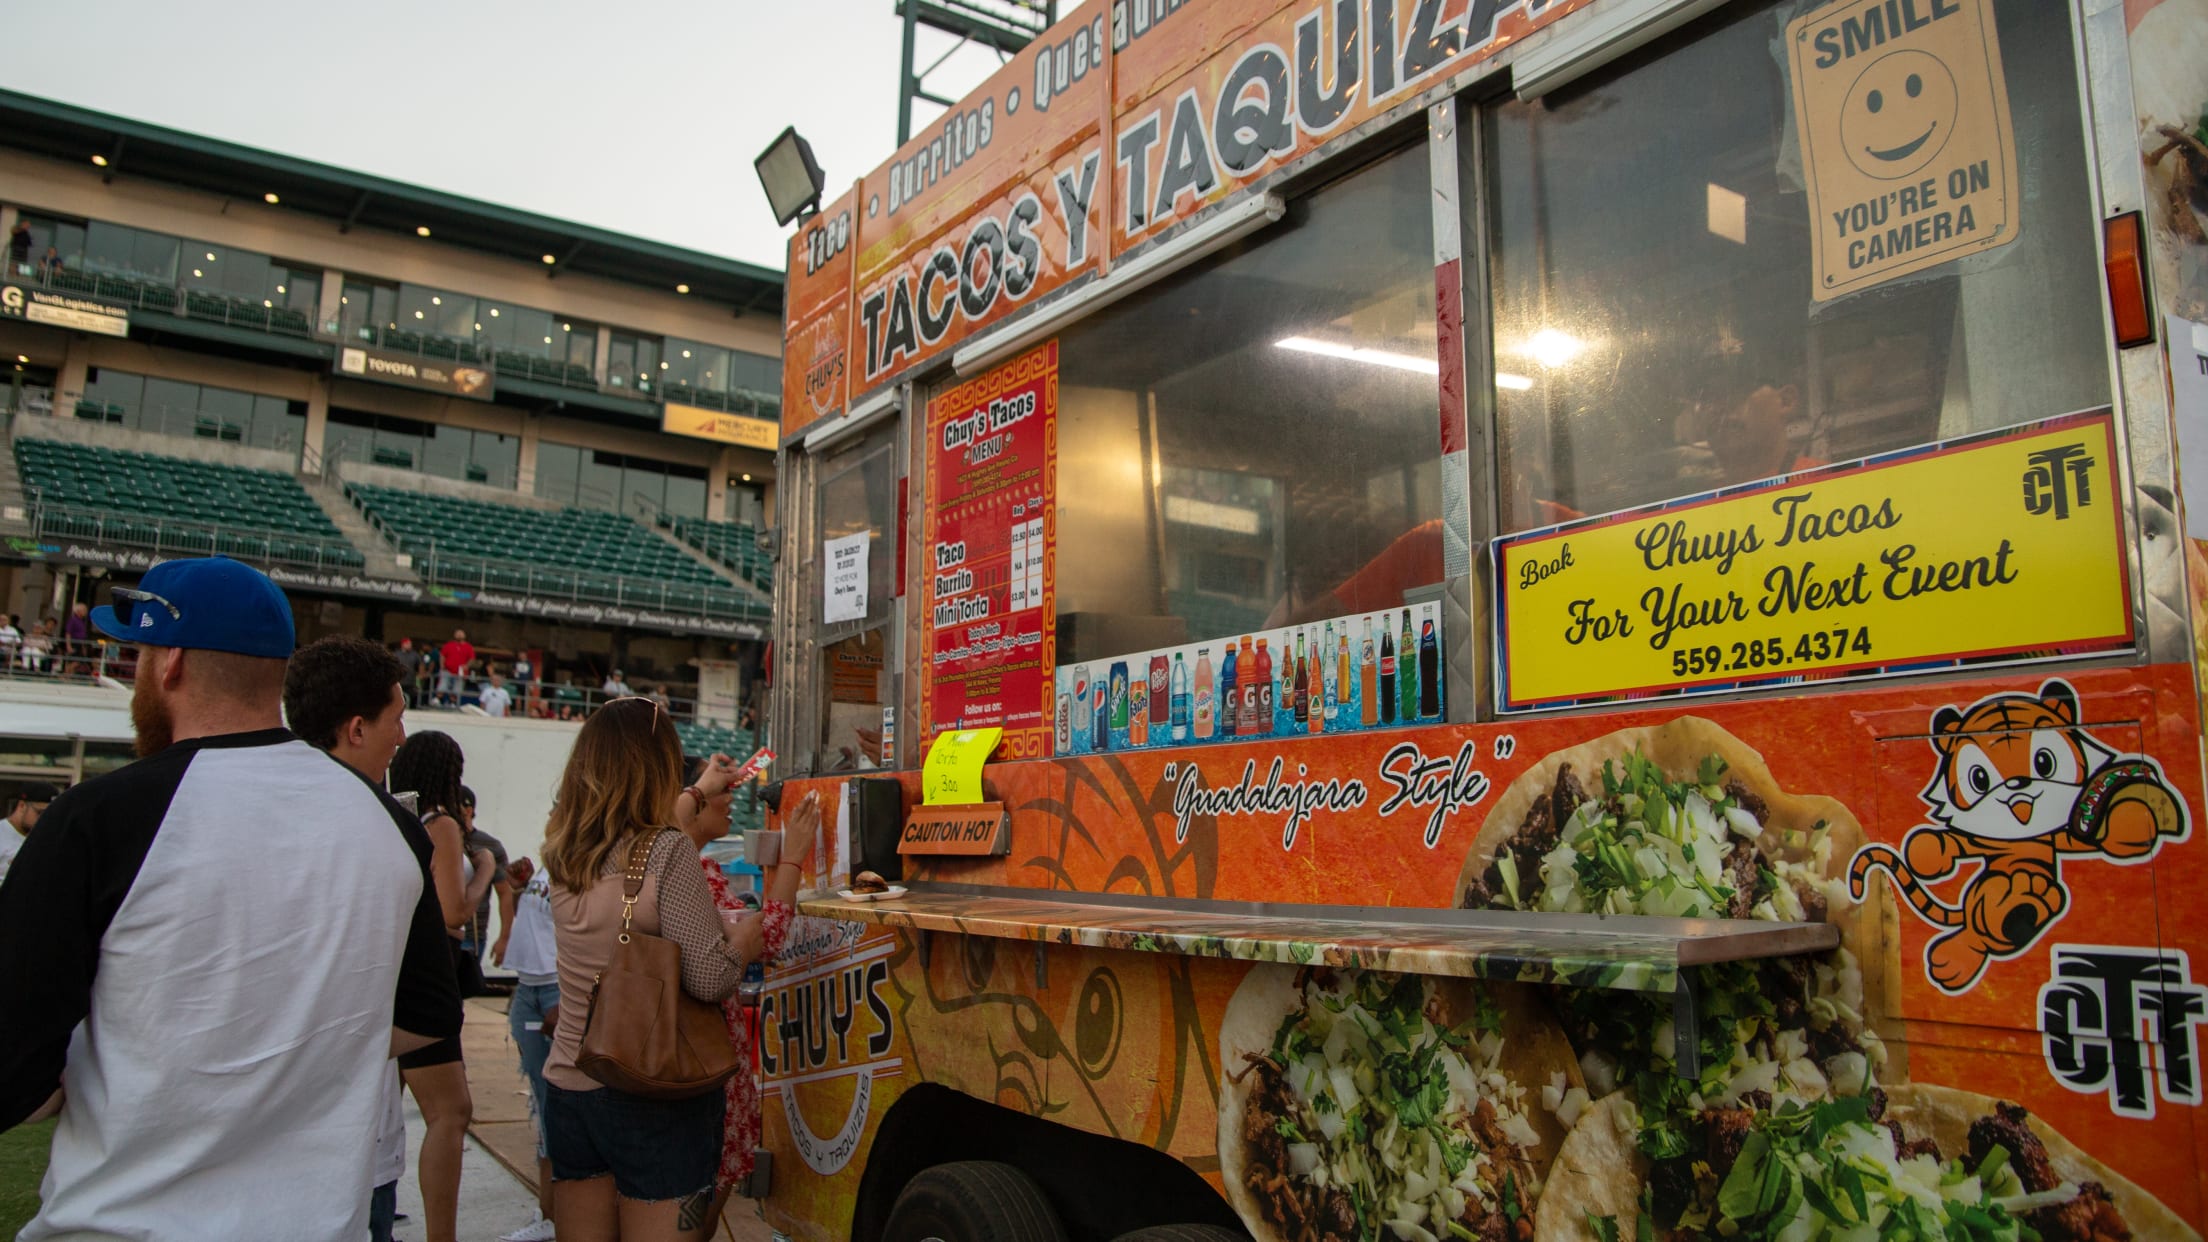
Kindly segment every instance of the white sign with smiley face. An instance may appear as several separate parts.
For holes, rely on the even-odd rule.
[[[1989,0],[1843,0],[1793,21],[1787,29],[1795,108],[1813,226],[1815,299],[1823,302],[2013,241],[2021,231],[2014,136]]]

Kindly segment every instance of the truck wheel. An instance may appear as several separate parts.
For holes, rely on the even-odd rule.
[[[1178,1224],[1147,1227],[1120,1235],[1112,1242],[1249,1242],[1248,1235],[1240,1231],[1217,1226],[1200,1224]]]
[[[1058,1216],[1038,1184],[1011,1164],[988,1161],[963,1161],[934,1166],[914,1177],[899,1193],[881,1238],[886,1242],[1068,1242]]]

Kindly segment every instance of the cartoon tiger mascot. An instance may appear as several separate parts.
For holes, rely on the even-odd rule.
[[[1992,959],[2019,956],[2063,915],[2069,898],[2059,873],[2062,857],[2086,855],[2123,864],[2149,859],[2164,840],[2182,840],[2188,831],[2186,810],[2149,757],[2120,755],[2080,727],[2077,694],[2062,680],[2049,680],[2036,695],[2005,693],[1983,698],[1966,712],[1945,705],[1933,714],[1931,741],[1940,762],[1922,797],[1939,827],[1922,825],[1909,831],[1899,852],[1883,844],[1867,844],[1854,855],[1849,874],[1851,895],[1862,901],[1874,869],[1883,867],[1920,917],[1943,932],[1926,949],[1926,973],[1935,986],[1951,996],[1969,989]],[[1951,875],[1967,860],[1981,864],[1951,907],[1926,887]]]

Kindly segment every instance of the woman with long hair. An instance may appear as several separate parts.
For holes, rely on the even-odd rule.
[[[750,1178],[761,1132],[750,1016],[736,995],[722,999],[723,1016],[731,1039],[741,1052],[742,1069],[725,1084],[725,1116],[713,1198],[705,1218],[705,1238],[716,1226],[732,1190]],[[719,865],[701,855],[699,859],[716,907],[727,918],[758,925],[763,956],[771,958],[781,951],[795,913],[794,900],[801,872],[799,867],[775,865],[760,908],[753,912],[734,895]],[[737,765],[727,756],[717,754],[692,769],[677,804],[677,822],[685,835],[698,850],[728,834]]]
[[[623,923],[625,867],[640,842],[649,851],[631,919],[632,930],[662,937],[680,946],[682,990],[699,1001],[716,1002],[736,991],[747,965],[762,955],[764,930],[758,919],[727,923],[720,918],[690,842],[672,825],[683,786],[682,747],[675,725],[663,708],[647,698],[615,698],[590,716],[576,738],[546,834],[542,860],[550,878],[562,1003],[547,1065],[545,1123],[554,1183],[554,1214],[561,1242],[677,1242],[708,1229],[726,1105],[720,1089],[677,1100],[653,1100],[601,1085],[576,1067],[594,979],[610,964]],[[791,893],[818,829],[818,801],[810,796],[786,818],[785,872]]]
[[[393,757],[388,780],[394,795],[410,795],[432,843],[431,875],[447,930],[456,976],[460,977],[464,950],[460,936],[490,875],[491,857],[485,850],[472,859],[466,854],[460,816],[464,754],[452,736],[435,730],[411,734]],[[472,1099],[467,1082],[458,1035],[398,1057],[402,1080],[415,1098],[424,1119],[425,1133],[417,1161],[428,1242],[456,1242],[459,1189],[466,1131],[472,1117]]]

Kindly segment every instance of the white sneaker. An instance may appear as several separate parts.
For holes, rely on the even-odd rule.
[[[553,1222],[546,1219],[539,1212],[531,1222],[514,1231],[501,1236],[500,1242],[553,1242],[556,1236]]]

